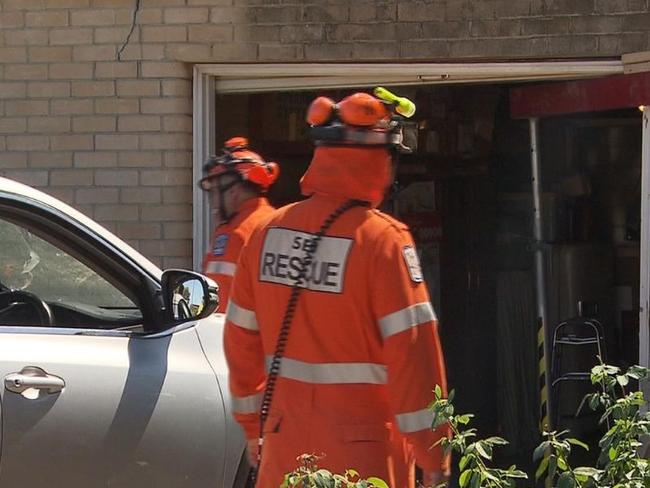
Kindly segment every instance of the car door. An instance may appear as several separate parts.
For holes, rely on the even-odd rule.
[[[0,347],[1,415],[0,488],[31,487],[197,487],[222,486],[225,424],[223,403],[216,377],[205,357],[192,321],[168,330],[155,330],[155,287],[152,278],[133,279],[141,272],[131,258],[120,261],[119,253],[63,215],[28,201],[15,208],[0,196],[0,299],[18,288],[33,300],[0,308]],[[47,323],[38,301],[46,302],[54,318],[53,323]]]

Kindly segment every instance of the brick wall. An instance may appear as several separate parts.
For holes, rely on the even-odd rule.
[[[0,172],[41,188],[78,207],[164,266],[189,266],[191,249],[191,67],[196,62],[225,62],[472,59],[617,56],[626,52],[650,50],[650,17],[647,0],[283,0],[144,0],[129,44],[117,62],[117,52],[129,32],[136,0],[0,0]]]

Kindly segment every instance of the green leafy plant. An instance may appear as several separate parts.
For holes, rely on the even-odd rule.
[[[285,475],[281,488],[389,488],[385,481],[376,477],[372,477],[365,479],[360,479],[359,473],[352,469],[345,470],[345,475],[335,474],[325,469],[319,469],[317,463],[324,456],[319,456],[312,454],[303,454],[297,458],[299,466],[296,470]]]
[[[455,409],[453,404],[454,394],[453,389],[447,398],[443,398],[441,388],[437,385],[434,391],[435,399],[428,407],[433,413],[432,429],[436,429],[444,424],[449,424],[452,434],[450,438],[444,437],[439,441],[445,453],[457,452],[460,456],[459,464],[460,474],[459,483],[461,487],[478,488],[505,488],[514,487],[517,479],[527,479],[526,473],[517,469],[514,465],[507,469],[491,468],[488,463],[492,461],[494,448],[508,444],[505,439],[498,437],[491,437],[484,439],[477,439],[477,429],[467,427],[473,418],[473,414],[455,414]]]

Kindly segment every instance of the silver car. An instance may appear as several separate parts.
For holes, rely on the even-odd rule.
[[[195,273],[176,270],[163,272],[136,251],[90,219],[52,197],[11,180],[0,178],[0,377],[4,382],[1,398],[0,488],[105,487],[244,487],[247,473],[243,435],[231,420],[222,342],[223,315],[213,313],[217,300],[213,281]]]

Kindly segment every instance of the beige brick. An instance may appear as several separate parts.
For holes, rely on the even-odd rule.
[[[161,44],[153,44],[151,45],[143,45],[142,47],[141,60],[165,60],[165,46]]]
[[[29,27],[62,27],[68,25],[68,11],[50,11],[48,12],[27,12],[25,15],[25,24]]]
[[[4,136],[0,136],[0,154],[5,151],[6,151],[6,137]]]
[[[107,98],[103,99],[97,99],[95,102],[95,111],[98,113],[113,113],[118,114],[139,113],[140,109],[140,104],[139,99],[131,98]]]
[[[100,97],[115,96],[115,81],[94,81],[90,82],[85,81],[81,82],[72,82],[72,97]]]
[[[167,167],[188,167],[192,165],[192,151],[166,151],[164,154],[164,165]]]
[[[47,150],[49,147],[49,141],[47,136],[37,135],[10,135],[6,137],[6,143],[8,151],[20,151],[43,150]]]
[[[68,62],[72,60],[72,47],[58,46],[60,47],[30,47],[28,50],[29,62]]]
[[[36,45],[48,45],[48,34],[46,30],[36,29],[25,29],[23,30],[17,30],[13,31],[9,30],[4,33],[4,38],[6,46],[21,46],[25,45],[29,46]]]
[[[123,188],[120,192],[120,201],[123,203],[161,203],[162,201],[160,188],[139,188],[135,189],[129,188]]]
[[[0,134],[22,133],[26,132],[27,124],[26,118],[22,117],[0,117]]]
[[[171,204],[167,205],[145,206],[141,208],[141,220],[145,222],[168,221],[188,221],[191,217],[191,205],[187,204]]]
[[[118,156],[118,165],[122,167],[139,167],[143,168],[148,167],[162,167],[162,153],[159,151],[121,151]]]
[[[27,87],[26,83],[10,82],[0,82],[0,99],[20,98],[25,97]]]
[[[147,43],[154,42],[182,42],[187,40],[187,28],[184,26],[144,26],[142,29],[142,40]]]
[[[37,168],[55,168],[59,169],[68,167],[72,167],[72,163],[73,157],[71,152],[53,152],[49,151],[45,152],[35,152],[33,151],[29,153],[29,166]]]
[[[161,224],[153,223],[140,222],[136,224],[134,223],[118,223],[116,233],[123,239],[159,239],[161,236]]]
[[[104,46],[74,46],[73,51],[73,59],[76,61],[107,61],[116,59],[117,47],[110,45],[106,45]]]
[[[137,62],[97,62],[95,70],[95,75],[97,79],[108,78],[112,79],[121,78],[137,78]]]
[[[34,133],[54,133],[69,132],[70,128],[70,117],[58,116],[34,116],[28,118],[28,131]]]
[[[29,82],[27,88],[27,93],[30,98],[44,98],[65,97],[69,97],[71,92],[70,87],[70,83],[66,82]]]
[[[236,41],[243,42],[272,42],[280,40],[280,25],[243,25],[237,27],[234,32]]]
[[[192,269],[192,260],[191,255],[184,257],[163,257],[159,266],[162,269],[178,268],[181,269]]]
[[[209,19],[209,12],[208,8],[189,8],[185,7],[183,8],[173,8],[165,9],[164,14],[164,22],[167,24],[180,24],[203,23],[207,23]]]
[[[81,188],[75,190],[75,202],[81,204],[103,204],[118,203],[119,199],[119,190],[116,188]]]
[[[95,135],[95,148],[98,150],[125,150],[138,149],[138,136],[134,135],[122,135],[113,134],[109,135]]]
[[[165,62],[143,62],[141,66],[142,77],[147,78],[184,78],[189,79],[191,76],[191,66],[185,63]]]
[[[123,170],[95,170],[95,185],[100,186],[115,186],[119,187],[126,186],[138,186],[138,171],[132,170]]]
[[[78,116],[73,119],[73,132],[111,132],[115,131],[116,123],[116,117],[112,116],[104,116],[95,115],[91,116]]]
[[[122,221],[135,221],[139,220],[138,211],[138,205],[119,205],[100,205],[95,208],[95,218],[98,220],[107,220],[119,222]]]
[[[158,96],[160,93],[160,81],[138,80],[118,80],[116,88],[118,96]]]
[[[140,135],[140,145],[142,149],[168,149],[172,150],[177,149],[190,149],[192,146],[192,137],[188,134],[177,134],[170,133],[166,134],[162,134]]]
[[[171,98],[143,99],[141,101],[141,111],[145,114],[167,114],[171,113],[176,114],[188,114],[192,112],[191,100],[187,98]]]
[[[70,24],[77,26],[100,26],[113,25],[115,21],[115,11],[112,9],[86,9],[88,10],[72,11],[70,14]]]
[[[84,63],[76,62],[71,63],[55,63],[50,65],[49,75],[51,79],[93,79],[93,63],[89,62]]]
[[[142,170],[140,173],[141,184],[144,186],[164,186],[173,185],[178,186],[187,185],[191,185],[191,180],[192,174],[190,171],[178,170],[171,170]]]
[[[16,28],[20,28],[25,26],[25,20],[22,12],[12,12],[4,13],[0,12],[0,30],[5,29]]]
[[[62,100],[52,100],[52,113],[57,114],[89,114],[93,112],[93,99],[64,99]]]
[[[193,231],[191,222],[184,222],[180,223],[176,222],[164,222],[163,225],[163,237],[166,239],[188,239],[192,238]]]
[[[46,0],[42,8],[49,9],[75,8],[90,6],[89,5],[89,0],[57,0],[53,1],[51,0]]]
[[[74,166],[82,168],[89,168],[112,167],[116,167],[117,155],[115,152],[99,151],[93,152],[76,152],[74,155]]]
[[[41,10],[44,6],[43,0],[3,0],[2,4],[3,10],[7,11],[34,10]]]
[[[258,59],[261,61],[282,61],[290,59],[291,60],[301,59],[303,57],[302,52],[302,45],[285,45],[271,44],[269,45],[259,44]],[[391,43],[394,47],[397,53],[397,43]]]
[[[46,64],[10,64],[5,67],[5,80],[40,80],[47,79],[48,75],[48,69]]]
[[[210,23],[215,24],[220,24],[224,23],[231,24],[242,24],[248,22],[249,19],[248,8],[228,6],[223,6],[221,7],[213,7],[210,11]]]
[[[43,190],[46,192],[46,193],[70,205],[74,205],[74,190],[70,188],[64,187],[54,188],[50,187]]]
[[[212,53],[212,49],[211,45],[194,43],[194,44],[185,43],[173,44],[168,43],[165,47],[166,59],[177,61],[184,61],[190,63],[194,63],[211,62],[215,61]]]
[[[302,9],[300,6],[288,6],[284,5],[280,6],[273,6],[253,7],[249,7],[249,14],[254,20],[256,24],[268,23],[277,24],[289,24],[300,20]],[[323,17],[319,17],[319,21],[324,21]]]
[[[47,115],[49,110],[47,100],[10,100],[6,102],[5,111],[7,115]]]
[[[245,61],[253,61],[257,59],[258,45],[259,44],[253,43],[235,42],[237,43],[220,43],[212,45],[212,56],[215,61],[236,61],[240,62]]]
[[[230,25],[194,25],[189,26],[188,39],[191,42],[205,42],[210,43],[227,41],[231,41],[233,38],[233,27]]]
[[[54,186],[78,186],[91,185],[93,182],[93,170],[85,170],[75,169],[73,170],[52,170],[50,174],[50,184]]]
[[[13,170],[4,172],[3,176],[20,182],[33,187],[44,187],[48,185],[48,171],[35,171],[31,169],[27,170]]]
[[[23,47],[2,47],[2,44],[0,42],[0,59],[3,63],[7,63],[14,62],[23,63],[27,61],[27,48]],[[1,42],[1,36],[0,39]]]
[[[163,240],[144,240],[140,242],[140,249],[143,254],[150,256],[179,256],[187,255],[191,250],[191,241],[186,239],[182,240],[167,239]]]
[[[163,130],[169,132],[192,132],[193,126],[193,121],[191,116],[187,115],[169,115],[163,117]]]
[[[163,22],[163,18],[162,9],[156,8],[143,8],[138,14],[138,21],[140,25],[155,24],[160,24]]]
[[[161,121],[159,116],[130,115],[124,115],[119,117],[118,122],[118,131],[123,132],[161,131]]]
[[[134,4],[133,5],[133,0],[91,0],[89,4],[93,7],[97,7],[106,8],[110,7],[127,8],[132,8]]]
[[[165,96],[190,97],[192,94],[192,86],[190,80],[162,80],[162,95]]]
[[[122,44],[126,39],[130,30],[130,25],[125,27],[106,27],[96,28],[94,31],[94,41],[98,44],[104,44],[108,43],[115,44]],[[135,29],[131,37],[131,42],[139,42],[139,30]]]
[[[2,169],[27,168],[27,152],[8,152],[4,151],[0,153],[0,175],[2,175]]]
[[[192,201],[192,187],[188,186],[167,186],[163,188],[163,202],[167,204],[174,203],[186,203]]]
[[[93,32],[91,28],[67,28],[65,29],[52,29],[49,33],[49,43],[52,45],[84,45],[92,44]]]
[[[51,149],[55,151],[66,150],[92,150],[94,147],[92,135],[56,135],[50,137],[51,145]]]

